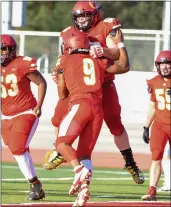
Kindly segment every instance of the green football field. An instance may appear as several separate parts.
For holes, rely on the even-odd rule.
[[[149,179],[149,175],[148,172],[144,172],[146,181],[141,185],[136,184],[132,179],[132,176],[123,169],[99,168],[94,168],[94,172],[90,189],[91,195],[90,202],[94,202],[125,201],[140,201],[141,196],[145,194],[147,191]],[[74,202],[76,197],[77,196],[69,196],[68,193],[73,180],[74,174],[70,167],[62,166],[52,171],[46,171],[40,166],[36,166],[37,175],[42,183],[46,196],[41,202],[45,203],[56,202]],[[29,191],[29,186],[27,182],[24,178],[16,164],[6,163],[2,163],[1,168],[1,191],[1,203],[4,204],[27,203],[27,195]],[[158,193],[157,201],[167,202],[170,201],[170,193]],[[159,184],[162,185],[163,179],[163,175]]]

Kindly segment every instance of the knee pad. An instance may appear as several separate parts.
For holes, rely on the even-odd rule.
[[[121,122],[119,125],[115,124],[117,125],[113,124],[109,129],[112,135],[117,136],[119,136],[123,134],[124,130],[125,130],[123,125],[122,124]]]
[[[58,127],[59,127],[61,121],[58,117],[54,116],[51,118],[51,122],[53,126]]]
[[[19,148],[9,147],[10,150],[13,155],[22,155],[26,152],[28,151],[29,153],[29,148],[23,148],[25,149]]]
[[[164,154],[163,150],[158,149],[153,151],[152,152],[152,160],[158,161],[156,160],[162,160],[163,156],[163,152]]]
[[[120,114],[112,114],[109,116],[104,117],[104,120],[112,135],[116,136],[120,136],[124,131],[125,130],[121,120]]]

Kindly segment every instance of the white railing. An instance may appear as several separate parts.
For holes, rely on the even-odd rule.
[[[126,29],[122,29],[126,45],[128,44],[127,48],[129,53],[130,59],[130,63],[132,60],[132,70],[142,70],[144,71],[151,70],[154,68],[154,61],[159,52],[159,51],[163,49],[164,41],[164,36],[165,34],[163,30],[148,30]],[[52,67],[53,67],[57,57],[60,53],[61,38],[59,38],[60,32],[55,32],[33,31],[26,31],[8,30],[8,34],[19,36],[18,40],[18,44],[19,48],[18,49],[19,55],[28,55],[27,47],[26,46],[28,41],[29,46],[33,44],[32,48],[29,51],[29,55],[32,56],[35,52],[38,60],[39,60],[39,64],[42,65],[41,61],[45,60],[42,73],[48,73]],[[42,57],[45,53],[44,51],[38,50],[38,45],[48,48],[49,53],[43,59]],[[42,37],[46,38],[47,45],[41,40],[41,36]],[[48,41],[48,38],[55,38],[55,46],[52,40]],[[29,39],[31,37],[36,39],[36,44]],[[141,59],[147,60],[147,62],[143,69],[144,61]],[[138,69],[141,65],[142,69]],[[51,65],[53,61],[53,66]],[[139,51],[139,54],[136,52]],[[149,51],[149,55],[147,54]],[[55,50],[56,52],[52,51]]]

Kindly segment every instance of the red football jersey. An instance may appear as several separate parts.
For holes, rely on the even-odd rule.
[[[89,31],[88,30],[88,34],[91,44],[94,45],[101,45],[103,47],[107,47],[106,44],[106,39],[110,31],[113,29],[121,27],[121,25],[118,19],[114,18],[107,18],[102,20],[101,20],[98,24]],[[67,32],[72,32],[70,31],[75,30],[75,27],[73,26],[71,26],[65,29],[61,32],[61,37],[64,38]],[[112,80],[114,79],[114,75],[106,72],[105,75],[105,81],[108,80]],[[112,62],[114,61],[108,60],[108,61],[108,66],[114,63]]]
[[[151,97],[150,98],[152,102],[155,102],[155,113],[154,120],[161,123],[166,124],[170,124],[171,122],[171,100],[170,95],[167,94],[167,90],[171,87],[171,82],[169,79],[166,81],[159,75],[157,75],[157,76],[149,80],[147,80],[148,88],[149,93],[151,93]]]
[[[2,67],[1,70],[1,104],[2,114],[8,116],[10,116],[15,115],[24,111],[32,108],[36,106],[37,103],[35,98],[32,93],[30,85],[30,81],[26,76],[27,73],[36,71],[37,69],[36,60],[32,58],[25,56],[18,56],[18,57],[9,63],[6,67]]]
[[[56,68],[56,70],[63,69],[64,71],[64,76],[66,83],[66,85],[70,93],[70,101],[72,101],[79,98],[84,98],[88,97],[92,98],[96,98],[101,102],[102,97],[101,86],[102,83],[104,78],[104,73],[106,66],[105,61],[102,61],[98,59],[94,59],[89,56],[90,55],[80,54],[75,54],[71,55],[61,55],[57,61]]]

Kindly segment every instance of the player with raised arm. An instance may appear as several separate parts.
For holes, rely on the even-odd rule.
[[[143,139],[146,144],[150,143],[150,148],[152,155],[152,161],[150,169],[150,177],[149,188],[147,194],[141,197],[143,201],[144,200],[156,200],[156,189],[160,178],[161,172],[161,163],[163,156],[164,150],[167,142],[171,143],[171,132],[170,128],[171,124],[171,70],[171,53],[170,49],[165,51],[161,51],[157,57],[155,63],[158,72],[157,76],[147,81],[148,86],[148,90],[151,96],[150,100],[149,107],[147,114],[147,118],[145,123],[143,135]],[[149,129],[151,126],[151,133],[149,137]],[[171,149],[171,144],[170,147]]]
[[[30,191],[28,197],[29,200],[38,200],[44,198],[45,194],[42,188],[42,185],[37,176],[29,150],[29,145],[32,138],[37,127],[41,113],[41,109],[44,99],[46,91],[46,82],[42,75],[37,71],[36,59],[30,57],[24,56],[17,56],[16,51],[17,45],[15,40],[10,35],[2,34],[1,37],[1,105],[2,117],[1,126],[2,138],[4,142],[8,147],[18,164],[19,168],[30,185]],[[36,100],[31,90],[30,84],[31,82],[35,83],[38,87],[38,100]]]
[[[75,5],[72,11],[72,19],[73,25],[67,28],[60,33],[63,40],[67,34],[72,31],[79,30],[88,34],[91,43],[90,54],[93,58],[106,58],[108,61],[108,66],[112,65],[119,57],[119,51],[117,46],[114,41],[117,29],[121,27],[119,20],[115,18],[109,18],[103,19],[101,15],[101,7],[94,1],[78,1]],[[133,157],[132,151],[129,143],[129,139],[126,131],[122,123],[120,113],[121,115],[121,107],[119,103],[119,100],[114,82],[114,75],[106,72],[104,82],[102,86],[103,98],[102,104],[104,115],[104,119],[111,133],[114,137],[114,141],[116,145],[122,154],[125,161],[125,169],[132,175],[135,182],[141,185],[144,181],[144,177],[143,174],[139,169]],[[56,107],[54,115],[52,119],[52,123],[57,129],[59,126],[62,118],[68,109],[67,105],[68,100],[66,99],[63,101],[59,100]],[[45,169],[50,170],[54,169],[60,164],[64,162],[64,159],[59,155],[61,154],[56,154],[55,159],[53,156],[55,152],[53,151],[48,153],[46,159],[44,167]],[[128,68],[124,68],[126,69],[122,72],[128,72]]]

